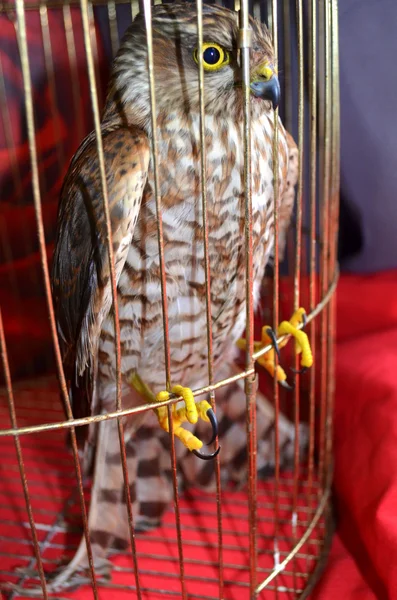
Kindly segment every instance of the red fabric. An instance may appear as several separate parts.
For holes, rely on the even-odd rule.
[[[312,596],[312,600],[333,600],[336,598],[343,600],[377,600],[377,598],[365,580],[355,560],[341,540],[340,534],[336,534],[334,538],[331,551],[325,571],[321,579]],[[386,596],[378,596],[378,598],[386,598]]]
[[[383,600],[397,598],[397,356],[397,273],[393,271],[371,276],[342,276],[338,292],[338,332],[334,437],[335,476],[334,483],[339,521],[339,536],[335,541],[327,570],[314,598],[318,600],[326,600],[333,597],[365,599],[379,598]]]
[[[383,331],[394,331],[397,327],[397,274],[395,270],[369,275],[341,275],[338,285],[337,308],[337,341],[342,342],[349,339],[358,341],[367,335]],[[338,347],[338,352],[344,351],[344,347]],[[338,362],[341,368],[341,361]],[[377,356],[376,352],[373,356]]]

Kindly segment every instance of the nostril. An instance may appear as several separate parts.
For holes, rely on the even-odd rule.
[[[272,78],[274,74],[272,69],[270,67],[266,66],[262,66],[258,71],[258,75],[261,80],[268,81]]]

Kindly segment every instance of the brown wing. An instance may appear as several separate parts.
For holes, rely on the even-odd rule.
[[[52,271],[52,286],[55,312],[66,374],[70,384],[75,417],[90,414],[93,380],[95,376],[97,347],[102,324],[111,307],[112,299],[106,235],[106,229],[95,135],[91,133],[84,141],[73,159],[63,185],[58,213],[57,233]],[[117,281],[125,262],[138,215],[149,162],[149,144],[146,134],[138,129],[119,129],[103,133],[103,142],[116,274]]]

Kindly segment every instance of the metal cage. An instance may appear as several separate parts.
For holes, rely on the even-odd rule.
[[[208,386],[194,393],[207,391],[216,406],[216,390],[240,378],[246,381],[247,409],[248,483],[246,490],[223,490],[217,465],[217,493],[201,499],[194,495],[181,496],[178,490],[175,449],[171,440],[174,500],[162,526],[150,535],[134,532],[131,504],[128,517],[133,550],[124,551],[111,582],[98,579],[91,564],[92,595],[96,598],[155,598],[162,593],[171,598],[223,599],[244,598],[306,598],[315,583],[328,547],[331,529],[330,487],[332,476],[332,408],[334,388],[335,292],[338,271],[336,251],[338,222],[339,158],[339,108],[337,0],[262,0],[236,0],[234,8],[240,10],[242,30],[247,28],[249,12],[269,24],[282,75],[284,124],[298,143],[301,157],[293,226],[288,240],[286,261],[279,265],[277,248],[278,216],[275,209],[275,258],[272,275],[263,281],[263,314],[278,324],[281,300],[295,310],[303,301],[308,307],[308,332],[315,357],[315,367],[305,376],[294,375],[296,387],[286,400],[275,383],[272,389],[277,423],[282,406],[291,409],[296,432],[294,468],[283,474],[276,455],[274,474],[264,482],[257,481],[254,396],[255,368],[252,276],[250,190],[246,185],[247,353],[245,364],[232,380],[214,381],[210,363]],[[53,595],[47,593],[45,571],[74,546],[66,536],[62,512],[65,506],[82,517],[89,555],[90,541],[87,520],[87,499],[80,468],[75,429],[87,422],[118,419],[123,473],[128,482],[121,416],[150,409],[151,405],[124,410],[119,392],[114,413],[73,420],[62,365],[51,298],[46,242],[51,243],[54,225],[54,211],[43,217],[43,208],[57,191],[69,158],[84,135],[94,128],[96,132],[104,199],[106,188],[100,128],[100,111],[107,72],[106,52],[115,54],[121,33],[140,10],[145,10],[150,63],[151,55],[151,2],[86,0],[13,0],[0,3],[0,38],[18,49],[20,60],[15,77],[23,92],[15,109],[14,80],[6,77],[5,54],[0,65],[0,150],[7,164],[9,178],[2,191],[2,204],[12,197],[15,210],[27,206],[31,221],[19,220],[20,243],[30,245],[24,233],[35,223],[39,246],[32,245],[42,272],[26,271],[38,303],[48,316],[55,359],[41,359],[34,347],[26,370],[7,348],[13,326],[35,320],[36,305],[28,305],[15,270],[12,222],[20,213],[1,211],[2,270],[8,267],[8,289],[13,295],[13,306],[3,305],[0,320],[0,344],[5,386],[0,394],[2,475],[0,481],[0,576],[4,597],[12,599],[28,597],[31,585],[41,586],[43,599]],[[72,100],[73,130],[63,131],[56,107],[63,101],[58,92],[58,76],[69,80]],[[32,72],[40,62],[46,95],[45,107],[38,107],[32,91]],[[299,425],[303,414],[310,431],[306,463],[299,464]],[[245,172],[250,173],[248,94],[245,98]],[[53,142],[50,150],[44,147],[36,132],[47,118]],[[12,119],[16,110],[26,150],[19,152]],[[99,15],[106,15],[105,50],[98,47]],[[59,67],[59,45],[53,31],[60,31],[66,52]],[[81,85],[88,87],[92,107],[82,105]],[[197,0],[198,30],[202,40],[202,0]],[[71,433],[72,454],[64,446],[65,430]],[[155,104],[153,75],[150,69],[152,110]],[[208,343],[211,339],[211,313],[207,309]],[[242,49],[243,66],[248,63],[249,47]],[[274,160],[274,185],[277,198],[277,164]],[[66,593],[62,597],[80,598],[80,592]],[[158,225],[159,243],[162,249],[161,218]],[[76,40],[76,26],[81,27],[82,39]],[[164,310],[164,333],[167,337],[167,314]],[[161,197],[157,194],[158,210],[161,215]],[[52,169],[40,169],[50,160]],[[170,379],[168,354],[166,380]],[[36,38],[28,37],[34,26]],[[53,374],[58,373],[59,388]]]

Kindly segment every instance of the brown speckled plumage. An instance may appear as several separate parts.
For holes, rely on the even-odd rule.
[[[170,337],[172,382],[195,388],[208,383],[203,240],[200,176],[198,70],[192,54],[197,44],[195,9],[185,4],[153,7],[154,65],[156,90],[159,181],[162,203]],[[152,162],[150,155],[150,108],[144,19],[140,15],[126,33],[115,61],[102,126],[117,277],[121,338],[124,407],[143,402],[127,382],[135,371],[155,393],[165,388],[165,380],[158,250]],[[62,191],[53,272],[53,292],[63,354],[76,416],[115,409],[115,354],[111,296],[95,136],[90,133],[74,157]],[[245,327],[244,206],[243,171],[242,98],[237,40],[238,22],[236,14],[223,8],[204,6],[204,41],[216,42],[231,52],[230,64],[216,72],[205,73],[207,188],[214,356],[217,381],[232,374],[235,343]],[[85,468],[88,473],[95,448],[94,483],[89,521],[96,564],[107,569],[106,550],[111,545],[124,546],[128,541],[116,422],[111,421],[89,429],[83,450]],[[152,413],[143,424],[136,418],[125,419],[129,477],[136,521],[141,528],[156,525],[172,496],[167,435],[160,430]],[[254,300],[258,300],[260,285],[273,245],[273,198],[272,175],[273,111],[269,101],[252,98],[252,167],[254,269]],[[217,414],[220,425],[222,477],[243,483],[246,471],[244,410],[245,400],[242,385],[238,383],[217,393]],[[297,146],[279,123],[280,228],[283,241],[293,206],[298,160]],[[271,467],[273,458],[273,409],[258,393],[258,468]],[[214,484],[213,467],[202,463],[177,442],[178,459],[185,481],[210,488]],[[267,28],[252,20],[253,37],[251,72],[266,60],[273,64],[273,53]],[[54,590],[84,581],[76,572],[86,565],[84,542],[72,563],[55,579]],[[287,419],[280,418],[280,441],[284,463],[290,459],[295,432]]]

